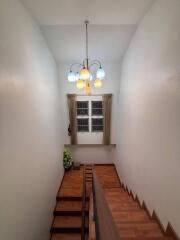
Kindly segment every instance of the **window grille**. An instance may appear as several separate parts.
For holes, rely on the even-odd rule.
[[[103,118],[92,118],[92,132],[103,132]]]
[[[103,115],[102,101],[92,101],[92,116],[99,116]]]
[[[89,118],[78,118],[77,121],[77,131],[80,132],[89,132]]]
[[[89,114],[89,107],[88,109],[89,105],[88,101],[77,101],[77,116],[88,116]]]

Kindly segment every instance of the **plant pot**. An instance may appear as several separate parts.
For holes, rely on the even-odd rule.
[[[71,165],[69,168],[65,168],[66,173],[67,172],[71,169]]]

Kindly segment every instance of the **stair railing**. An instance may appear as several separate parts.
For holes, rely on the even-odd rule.
[[[99,182],[95,172],[93,170],[93,192],[94,212],[95,229],[96,233],[96,240],[118,240],[122,239],[120,238],[118,230],[116,226],[110,210],[107,202],[105,198],[105,195],[103,190]]]

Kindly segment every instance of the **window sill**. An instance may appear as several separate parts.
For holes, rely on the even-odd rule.
[[[117,144],[111,144],[107,145],[103,144],[74,144],[76,145],[68,144],[64,144],[65,147],[74,147],[72,148],[76,147],[74,148],[81,147],[112,147],[113,148],[114,147],[115,149],[116,145]]]

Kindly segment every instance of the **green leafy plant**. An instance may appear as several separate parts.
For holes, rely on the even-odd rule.
[[[63,163],[65,170],[67,170],[71,168],[73,161],[72,160],[72,156],[70,151],[66,149],[65,149],[63,153]]]

